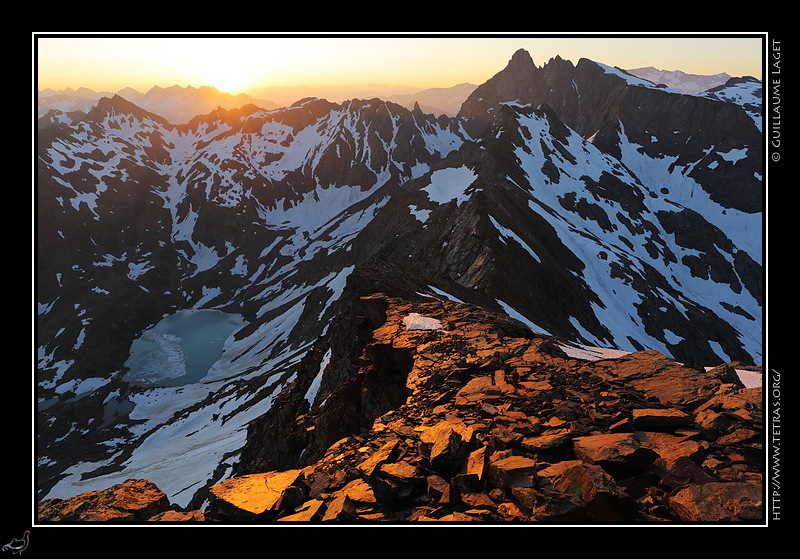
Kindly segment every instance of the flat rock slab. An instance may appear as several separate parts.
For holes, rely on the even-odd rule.
[[[700,485],[694,485],[681,490],[669,499],[670,505],[680,519],[686,521],[738,521],[759,519],[763,516],[762,505],[762,484],[739,482],[713,482]]]
[[[567,429],[554,429],[546,432],[538,436],[522,438],[520,445],[524,448],[533,451],[537,451],[555,448],[564,444],[572,438],[573,434],[571,430]]]
[[[358,469],[362,471],[365,475],[369,476],[373,475],[376,470],[380,468],[381,465],[389,460],[398,444],[398,439],[392,439],[382,445],[373,453],[358,465]]]
[[[206,518],[202,510],[195,510],[187,512],[183,512],[174,510],[169,510],[155,515],[147,520],[150,521],[179,522],[204,522]]]
[[[694,424],[694,416],[681,410],[673,408],[659,409],[644,408],[632,410],[632,414],[633,424],[635,428],[644,430],[649,429],[670,428],[688,426]]]
[[[474,433],[472,429],[460,422],[454,422],[443,420],[421,433],[420,439],[424,446],[429,449],[428,454],[432,469],[439,473],[451,473],[459,467],[467,447]]]
[[[532,485],[536,467],[536,461],[530,458],[521,456],[511,456],[489,463],[489,479],[498,487],[504,488],[519,487],[526,487]]]
[[[297,508],[294,513],[278,519],[279,521],[286,522],[308,522],[320,520],[325,512],[325,501],[317,499],[313,499],[308,501],[307,501]]]
[[[359,478],[348,483],[341,491],[354,501],[365,503],[376,503],[377,501],[372,487],[364,480]]]
[[[577,496],[583,500],[594,517],[601,521],[622,521],[629,517],[630,513],[634,506],[631,498],[624,493],[615,483],[612,477],[599,466],[587,464],[581,464],[566,468],[559,476],[554,484],[554,488],[561,492]]]
[[[215,502],[212,507],[228,509],[229,513],[231,509],[254,515],[257,515],[273,510],[280,502],[286,489],[298,481],[302,475],[302,469],[294,469],[281,472],[271,472],[247,475],[228,479],[210,488],[210,496]]]
[[[663,404],[695,406],[707,400],[722,385],[722,380],[716,375],[690,368],[676,362],[655,350],[635,352],[612,360],[602,360],[589,365],[585,368],[607,378],[625,380],[631,388],[642,391],[646,396],[654,398]]]

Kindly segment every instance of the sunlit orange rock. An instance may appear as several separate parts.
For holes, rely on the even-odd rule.
[[[280,472],[269,472],[261,474],[253,474],[228,479],[210,488],[209,496],[211,500],[210,508],[214,511],[213,515],[227,517],[240,517],[245,518],[257,516],[263,513],[276,510],[282,503],[286,490],[299,480],[303,474],[301,468]]]
[[[89,491],[68,499],[52,499],[44,501],[38,506],[37,517],[40,521],[109,522],[133,522],[144,521],[161,512],[167,511],[170,505],[167,496],[153,483],[147,480],[131,479],[103,490]]]
[[[757,520],[763,517],[762,506],[762,484],[739,482],[715,482],[698,485],[693,485],[681,490],[669,499],[669,503],[679,518],[685,521],[738,521]]]

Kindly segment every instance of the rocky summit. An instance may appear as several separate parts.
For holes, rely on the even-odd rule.
[[[591,361],[575,346],[549,335],[539,334],[508,316],[442,297],[387,291],[360,294],[372,285],[362,274],[354,274],[348,285],[349,307],[332,326],[322,361],[312,351],[277,406],[251,424],[236,474],[210,487],[202,509],[178,511],[154,485],[134,479],[103,491],[92,491],[67,499],[49,499],[38,506],[39,521],[163,521],[241,524],[300,523],[536,523],[569,524],[624,523],[639,524],[700,521],[750,522],[762,520],[762,388],[745,388],[731,363],[706,370],[690,368],[650,349]],[[336,378],[336,382],[319,383],[323,370]]]

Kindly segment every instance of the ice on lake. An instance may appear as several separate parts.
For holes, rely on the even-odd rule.
[[[166,317],[133,342],[128,359],[125,364],[130,369],[126,377],[128,381],[149,386],[180,386],[198,382],[204,378],[212,367],[222,356],[226,341],[245,324],[241,316],[214,310],[189,309],[181,311]]]

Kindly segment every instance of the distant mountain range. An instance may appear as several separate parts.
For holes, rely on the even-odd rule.
[[[232,95],[209,86],[196,88],[191,86],[185,87],[176,85],[165,88],[155,86],[143,93],[131,88],[125,88],[115,93],[143,109],[161,116],[173,124],[184,124],[196,116],[210,112],[220,107],[227,109],[238,108],[247,104],[254,104],[265,109],[278,108],[277,104],[269,100],[257,99],[245,94]],[[42,90],[38,92],[38,117],[43,116],[50,108],[66,112],[78,111],[87,112],[103,97],[114,97],[114,93],[106,92],[98,92],[85,88],[74,90]]]
[[[427,89],[413,94],[387,96],[387,100],[397,103],[409,109],[413,109],[416,103],[423,112],[438,115],[456,116],[463,103],[475,89],[478,85],[463,83],[452,87]]]
[[[156,86],[143,93],[131,88],[125,88],[116,92],[120,96],[147,110],[163,117],[173,124],[184,124],[195,116],[207,113],[219,107],[231,109],[250,104],[269,110],[283,106],[273,101],[244,94],[232,95],[208,86],[197,88],[191,86],[181,87],[176,85],[166,88]],[[361,96],[355,94],[352,98],[382,98],[412,110],[417,103],[423,112],[436,115],[455,116],[468,96],[478,87],[474,84],[462,83],[454,86],[431,88],[412,93],[387,95],[370,91]],[[693,94],[701,93],[726,83],[732,77],[727,74],[703,75],[689,74],[679,71],[660,70],[653,67],[626,70],[631,74],[657,84],[662,84],[674,91]],[[101,97],[112,97],[115,93],[110,92],[98,92],[85,88],[58,90],[45,89],[38,92],[38,117],[43,116],[49,109],[57,109],[66,112],[77,111],[88,112]]]
[[[732,77],[726,73],[722,73],[710,75],[705,75],[691,74],[676,70],[671,71],[658,69],[653,67],[641,67],[643,68],[628,69],[627,72],[638,77],[645,79],[657,85],[662,84],[675,91],[692,94],[698,94],[713,88],[724,84]]]

